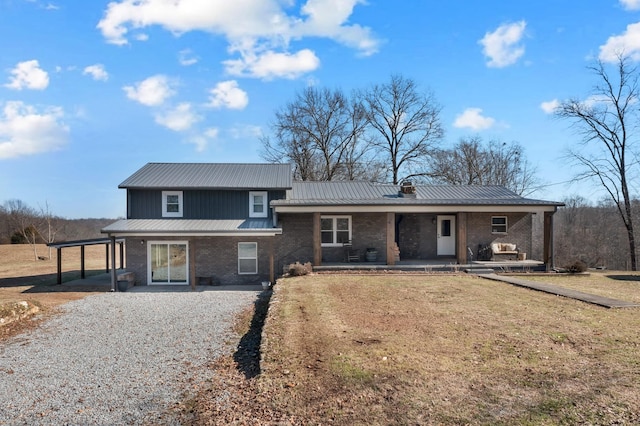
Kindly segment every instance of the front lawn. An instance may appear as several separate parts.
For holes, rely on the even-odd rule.
[[[276,285],[263,335],[261,373],[252,379],[218,379],[188,403],[199,422],[236,422],[242,424],[338,424],[342,425],[435,424],[636,424],[640,422],[640,309],[611,310],[572,300],[466,275],[381,276],[327,275],[283,279]],[[225,399],[220,400],[219,392],[229,383]],[[619,280],[622,285],[637,286],[637,282]]]

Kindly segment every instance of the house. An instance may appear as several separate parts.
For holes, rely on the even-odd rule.
[[[293,182],[290,164],[258,164],[148,163],[118,186],[127,190],[127,217],[102,229],[111,238],[126,238],[127,270],[135,273],[138,284],[184,284],[210,280],[225,284],[239,284],[272,281],[283,266],[296,261],[310,262],[315,266],[352,260],[390,265],[409,260],[420,261],[442,259],[461,264],[469,262],[469,252],[496,242],[515,244],[521,252],[540,252],[547,267],[553,265],[553,214],[562,203],[524,198],[502,187],[492,186],[422,186],[405,182],[401,186],[366,182]],[[534,237],[536,220],[543,222],[541,244]],[[345,258],[347,250],[355,255],[351,258]]]

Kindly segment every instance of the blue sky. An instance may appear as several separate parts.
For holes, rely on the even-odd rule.
[[[261,162],[259,135],[268,133],[275,111],[308,85],[351,90],[386,81],[397,72],[433,92],[443,108],[441,118],[446,130],[444,145],[452,145],[465,135],[521,143],[544,185],[532,197],[553,200],[576,194],[597,200],[599,188],[564,184],[574,174],[562,157],[564,150],[579,140],[566,123],[552,117],[554,103],[572,97],[586,97],[596,80],[585,68],[598,58],[608,62],[619,48],[640,59],[640,0],[597,0],[476,1],[290,0],[149,0],[83,1],[0,0],[0,203],[17,198],[36,208],[47,205],[54,213],[68,218],[125,216],[125,192],[116,186],[146,162]]]

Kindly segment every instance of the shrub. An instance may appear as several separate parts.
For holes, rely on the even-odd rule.
[[[586,271],[587,269],[587,265],[583,262],[579,260],[578,260],[573,263],[567,266],[566,269],[569,273],[581,273]]]
[[[312,266],[310,262],[308,262],[304,264],[298,263],[300,262],[296,262],[294,263],[289,265],[288,270],[288,274],[291,276],[299,276],[306,275],[312,272]]]

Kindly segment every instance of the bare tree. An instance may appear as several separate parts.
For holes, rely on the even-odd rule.
[[[405,179],[425,176],[427,172],[423,168],[428,157],[443,137],[444,131],[440,121],[441,108],[431,92],[421,93],[415,81],[399,75],[392,75],[389,82],[382,84],[377,84],[362,92],[360,96],[367,110],[367,117],[371,130],[369,134],[371,142],[378,156],[387,166],[391,181],[396,184]]]
[[[38,231],[39,219],[37,212],[22,201],[18,199],[6,201],[5,208],[8,213],[10,221],[15,232],[21,236],[32,248],[34,253],[34,260],[38,260],[37,244],[40,239],[40,236]]]
[[[435,183],[443,183],[457,185],[498,185],[503,186],[521,195],[525,195],[533,191],[535,185],[538,181],[535,174],[535,170],[526,159],[522,146],[517,143],[506,144],[506,142],[492,141],[485,145],[480,137],[477,136],[460,140],[457,144],[450,149],[442,149],[434,151],[430,163],[430,169],[428,175]]]
[[[56,237],[61,227],[61,223],[60,218],[54,215],[50,210],[48,202],[45,202],[45,206],[40,208],[40,220],[38,221],[40,226],[39,234],[46,244],[56,242]],[[49,246],[48,253],[48,259],[51,260],[52,254],[52,248]]]
[[[581,170],[574,179],[593,179],[601,185],[615,205],[626,229],[628,240],[631,270],[637,270],[637,259],[634,233],[632,201],[629,186],[632,170],[637,165],[633,150],[635,142],[639,116],[638,103],[639,98],[638,83],[638,68],[631,65],[631,59],[619,54],[615,67],[615,73],[609,74],[604,63],[600,61],[588,68],[594,73],[598,80],[587,100],[571,99],[563,102],[556,110],[556,117],[570,120],[582,139],[578,147],[569,150],[568,156]]]
[[[367,154],[361,138],[366,122],[366,115],[361,105],[356,102],[352,102],[339,90],[319,89],[310,87],[297,94],[294,100],[277,112],[274,124],[272,125],[273,139],[267,136],[262,138],[264,149],[263,157],[268,161],[279,162],[285,159],[294,163],[294,174],[297,179],[306,180],[326,180],[347,179],[361,174],[367,168],[358,168],[358,164]]]

